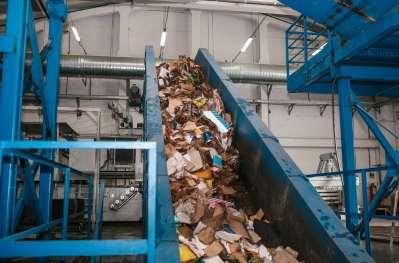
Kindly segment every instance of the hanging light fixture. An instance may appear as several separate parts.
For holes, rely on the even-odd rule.
[[[80,42],[81,40],[79,33],[77,29],[73,24],[71,27],[71,29],[77,42]]]
[[[166,42],[167,32],[165,28],[161,35],[160,46],[163,47],[164,47]]]
[[[240,51],[242,53],[246,52],[247,49],[250,45],[254,39],[253,37],[249,37],[244,44]]]

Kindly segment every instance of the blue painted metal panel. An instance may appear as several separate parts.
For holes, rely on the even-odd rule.
[[[157,208],[156,225],[157,243],[156,262],[179,262],[179,255],[178,246],[171,195],[166,167],[166,162],[164,150],[163,132],[159,98],[158,93],[158,85],[155,67],[154,53],[152,47],[146,47],[145,64],[146,70],[144,90],[144,132],[145,140],[152,141],[157,143]]]
[[[271,218],[279,227],[282,234],[283,241],[287,244],[298,249],[304,257],[306,262],[373,262],[372,258],[368,255],[366,251],[358,246],[354,237],[341,223],[334,213],[321,199],[307,179],[298,168],[255,112],[247,103],[245,99],[241,98],[235,93],[232,81],[225,75],[216,62],[206,50],[201,49],[196,56],[196,62],[200,64],[208,77],[209,83],[214,87],[219,89],[227,111],[231,113],[236,124],[235,144],[244,158],[240,158],[241,176],[247,179],[256,197],[257,204],[264,209]]]

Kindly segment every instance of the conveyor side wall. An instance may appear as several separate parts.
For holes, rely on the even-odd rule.
[[[373,262],[372,258],[361,248],[357,245],[354,237],[342,224],[333,212],[319,196],[307,179],[295,164],[249,104],[235,93],[232,81],[227,77],[206,49],[200,49],[195,59],[202,67],[211,86],[218,88],[227,111],[231,113],[236,125],[235,144],[243,158],[240,158],[240,167],[241,173],[250,185],[258,206],[262,208],[270,219],[277,224],[278,228],[281,233],[283,242],[298,250],[307,263],[317,262]]]
[[[165,157],[161,114],[160,107],[160,103],[158,93],[158,83],[156,74],[154,54],[152,47],[147,46],[145,56],[145,73],[144,96],[144,133],[146,141],[153,141],[157,143],[157,201],[156,212],[157,216],[156,235],[157,239],[156,258],[156,262],[179,262],[179,254],[173,210]]]

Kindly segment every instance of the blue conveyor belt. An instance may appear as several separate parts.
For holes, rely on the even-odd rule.
[[[284,150],[278,141],[244,99],[235,94],[232,81],[225,75],[211,55],[204,49],[200,49],[195,60],[200,64],[212,87],[219,89],[226,111],[232,114],[236,126],[235,145],[243,158],[240,159],[240,175],[253,187],[256,204],[275,222],[279,229],[283,243],[297,249],[307,263],[318,262],[373,262],[372,258],[367,254],[365,250],[358,246],[355,238],[342,224],[333,212],[319,196],[307,179]],[[159,100],[154,66],[147,65],[145,97],[145,135],[147,140],[156,141],[158,145],[158,198],[158,230],[159,240],[157,262],[176,262],[178,253],[170,191],[166,169]],[[153,55],[151,49],[147,48],[146,53],[146,63],[152,63]]]
[[[373,262],[372,258],[367,254],[365,250],[358,246],[354,236],[347,230],[329,207],[320,197],[308,180],[288,155],[278,141],[265,125],[257,114],[244,99],[239,97],[234,90],[234,84],[219,67],[217,63],[207,50],[200,49],[195,60],[200,65],[207,76],[210,86],[219,89],[226,111],[232,114],[236,126],[234,144],[240,152],[240,174],[249,184],[254,191],[255,201],[277,225],[282,235],[283,243],[299,250],[300,255],[308,262]]]

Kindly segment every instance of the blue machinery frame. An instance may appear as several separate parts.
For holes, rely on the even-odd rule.
[[[268,129],[260,118],[247,102],[236,93],[233,83],[220,68],[206,49],[200,49],[195,59],[205,72],[212,87],[218,88],[227,111],[231,113],[236,125],[234,141],[241,155],[246,157],[240,159],[240,175],[246,179],[258,205],[269,215],[279,230],[284,243],[298,249],[307,262],[374,262],[364,249],[360,248],[356,239],[341,223],[335,214],[321,198],[307,179],[284,150],[276,138]]]
[[[130,255],[147,254],[147,262],[156,262],[155,257],[162,258],[167,255],[176,263],[178,250],[176,243],[173,252],[165,253],[169,246],[164,246],[164,256],[156,252],[157,243],[155,231],[162,233],[175,231],[174,225],[168,232],[163,227],[165,210],[158,211],[156,202],[160,208],[161,201],[157,199],[156,190],[160,183],[156,178],[157,163],[156,142],[57,142],[57,114],[62,28],[67,16],[67,7],[64,0],[48,0],[45,7],[49,22],[48,44],[39,51],[35,27],[31,0],[8,0],[7,4],[6,33],[0,36],[0,51],[2,55],[0,97],[0,122],[5,124],[0,131],[0,250],[0,258],[19,257],[77,256],[93,256],[91,261],[97,261],[99,255]],[[91,218],[93,198],[93,177],[87,176],[89,190],[86,210],[74,215],[68,215],[70,174],[86,176],[82,173],[60,163],[53,161],[55,149],[107,149],[109,148],[140,149],[147,151],[146,158],[146,212],[147,238],[136,240],[101,240],[101,216],[97,218],[94,234],[92,233]],[[32,91],[41,103],[43,111],[42,141],[20,141],[22,137],[21,128],[22,98],[25,91]],[[64,172],[64,195],[63,218],[52,220],[52,206],[53,178],[54,168]],[[67,228],[69,219],[82,216],[87,213],[87,237],[97,240],[67,240],[68,235]],[[25,205],[29,205],[33,210],[36,220],[36,226],[21,232],[15,233],[20,218]],[[56,226],[61,224],[61,240],[50,240],[50,232]],[[26,69],[25,65],[27,45],[31,48],[31,67]],[[17,198],[17,176],[24,183],[22,193]],[[153,93],[157,90],[156,82],[147,82]],[[38,194],[36,191],[34,178],[38,175],[40,180]],[[33,236],[37,236],[43,240],[30,241],[21,240]],[[151,78],[156,79],[154,62],[150,61],[153,68]],[[47,64],[46,71],[42,70],[45,63]],[[160,194],[165,196],[165,191],[160,190]],[[100,188],[100,195],[103,188],[103,183]],[[101,210],[96,212],[101,214]]]
[[[63,218],[51,221],[12,235],[9,235],[0,239],[0,245],[1,249],[0,258],[21,257],[42,257],[83,256],[139,255],[146,254],[148,262],[155,262],[156,248],[156,192],[157,194],[156,169],[157,164],[156,155],[156,142],[107,142],[103,141],[99,142],[85,141],[74,142],[64,141],[12,141],[14,142],[0,141],[0,155],[4,163],[8,156],[16,157],[37,162],[42,167],[48,167],[57,168],[65,171],[65,185],[63,214]],[[44,158],[39,155],[31,154],[28,150],[82,149],[82,150],[93,149],[139,149],[147,151],[147,163],[146,196],[147,196],[146,211],[147,239],[125,240],[67,240],[67,228],[68,220],[72,217],[76,217],[76,214],[68,216],[69,188],[69,181],[71,173],[81,175],[85,175],[65,165]],[[28,241],[19,241],[19,240],[47,231],[58,224],[62,224],[62,240]],[[91,237],[91,200],[87,208],[88,218],[88,236]],[[95,239],[100,238],[101,217],[96,226]],[[15,204],[15,195],[7,202]],[[29,180],[24,178],[26,184]],[[100,189],[104,189],[103,183]]]
[[[156,235],[157,241],[156,262],[179,262],[179,253],[175,222],[170,188],[169,183],[169,178],[167,172],[165,155],[161,113],[158,92],[158,83],[155,66],[154,50],[148,45],[145,52],[145,66],[144,101],[144,136],[146,141],[152,141],[157,143],[157,185],[156,220],[157,228]]]
[[[370,254],[369,221],[373,216],[379,203],[397,187],[399,171],[399,154],[384,135],[378,124],[368,112],[357,96],[380,96],[395,97],[399,96],[398,84],[399,68],[396,62],[398,57],[399,2],[395,1],[366,1],[360,0],[351,2],[350,7],[341,5],[336,1],[323,2],[314,0],[309,0],[300,2],[292,0],[280,0],[285,4],[304,14],[290,26],[286,33],[286,63],[289,92],[330,93],[338,93],[339,103],[344,186],[346,226],[356,237],[362,236],[365,231],[366,247]],[[363,202],[363,216],[360,221],[357,209],[356,181],[355,173],[361,174],[362,182],[367,184],[366,175],[367,169],[355,170],[355,157],[353,127],[353,110],[358,114],[384,150],[386,157],[386,165],[393,166],[387,172],[373,200],[368,204],[366,186],[362,184]],[[311,32],[308,25],[310,20],[318,23],[325,27],[324,32]],[[325,47],[319,50],[318,54],[312,54],[320,45],[315,45],[319,36],[324,36]]]

